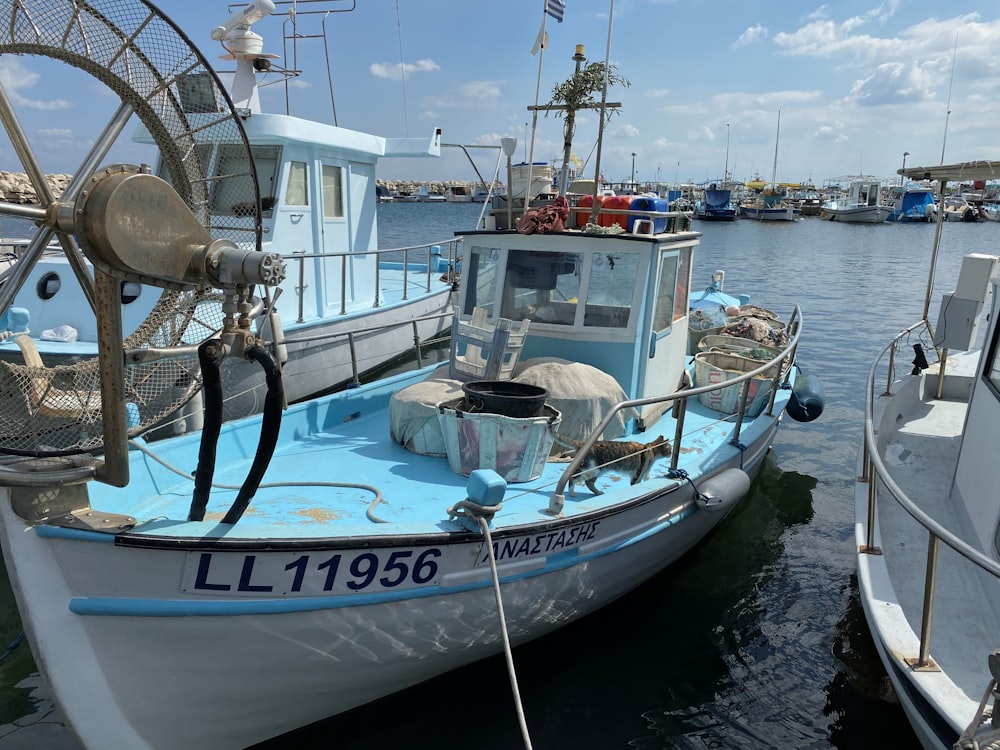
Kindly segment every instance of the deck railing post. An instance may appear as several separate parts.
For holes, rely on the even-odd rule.
[[[353,332],[348,332],[348,341],[351,358],[352,374],[352,381],[355,386],[359,385],[359,371],[354,336]]]
[[[406,247],[403,251],[403,287],[402,300],[408,300],[408,272],[409,262],[408,264],[409,249]]]
[[[298,314],[297,323],[304,323],[304,295],[306,287],[305,284],[305,256],[304,252],[294,253],[298,256],[299,270],[299,284],[297,288],[298,298]]]
[[[683,434],[687,403],[687,397],[676,399],[674,404],[676,424],[673,444],[672,446],[670,466],[672,470],[678,467],[681,450],[681,443]]]
[[[419,333],[417,321],[413,320],[412,325],[414,346],[416,357],[416,361],[417,369],[421,369],[423,366],[422,362],[421,339]]]
[[[341,307],[340,314],[342,315],[346,314],[347,284],[347,257],[345,254],[341,259]]]
[[[936,583],[936,569],[938,553],[939,540],[933,532],[929,532],[929,540],[925,578],[920,640],[919,660],[916,667],[924,667],[928,665],[929,659],[929,646],[933,613],[934,591]]]
[[[874,550],[874,527],[876,503],[876,485],[877,477],[874,471],[874,466],[870,466],[866,465],[866,470],[870,477],[868,489],[867,510],[867,523],[866,548],[869,552]]]

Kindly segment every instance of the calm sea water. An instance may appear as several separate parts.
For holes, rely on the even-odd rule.
[[[816,748],[916,747],[916,742],[895,699],[867,632],[854,578],[853,505],[854,465],[863,418],[863,390],[869,362],[887,338],[917,320],[922,312],[933,225],[843,225],[810,218],[794,223],[695,223],[704,235],[693,266],[696,284],[718,269],[726,270],[726,291],[751,293],[753,301],[786,316],[798,302],[806,325],[798,363],[823,379],[827,403],[821,419],[805,426],[786,419],[752,493],[712,536],[680,562],[612,606],[547,637],[516,649],[514,656],[528,728],[535,748]],[[498,656],[454,672],[265,747],[380,749],[386,748],[508,750],[522,746],[504,660]],[[386,204],[380,207],[380,246],[397,247],[448,237],[455,230],[475,227],[480,206],[472,204]],[[1000,238],[1000,224],[949,224],[945,229],[931,317],[934,321],[940,294],[953,288],[962,254],[994,251]],[[37,709],[35,668],[26,645],[0,663],[0,725]],[[0,590],[0,650],[21,630],[9,589]]]

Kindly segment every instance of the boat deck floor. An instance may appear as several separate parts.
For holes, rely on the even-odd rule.
[[[957,533],[961,525],[950,498],[967,406],[964,402],[935,400],[911,404],[914,412],[897,421],[906,426],[893,431],[886,444],[885,456],[894,480],[915,503],[944,527]],[[958,686],[972,698],[978,698],[985,688],[988,675],[984,644],[996,644],[1000,625],[989,605],[974,565],[942,543],[939,547],[930,655]],[[880,504],[878,519],[885,559],[898,599],[914,632],[920,633],[929,534],[896,503],[885,498]],[[965,616],[971,607],[975,609],[975,617]]]
[[[282,422],[281,439],[259,489],[242,519],[233,526],[219,524],[247,473],[258,435],[244,427],[257,425],[256,419],[237,430],[224,426],[211,497],[204,522],[185,522],[194,483],[169,472],[147,455],[138,467],[133,462],[133,480],[128,490],[91,485],[91,504],[96,509],[133,515],[140,523],[133,532],[183,536],[221,535],[231,538],[330,538],[350,535],[419,534],[454,531],[463,527],[449,518],[448,509],[466,498],[467,477],[451,471],[447,457],[416,455],[389,439],[389,415],[383,401],[368,412],[339,413],[336,406],[352,394],[348,392],[290,407]],[[678,467],[697,477],[718,444],[727,442],[733,435],[734,419],[692,401],[687,414]],[[552,519],[546,513],[551,495],[567,463],[550,460],[536,480],[509,484],[496,525],[513,526]],[[596,480],[604,494],[594,496],[581,481],[573,498],[565,489],[565,515],[572,516],[607,507],[637,495],[628,475],[611,471]],[[163,454],[162,459],[183,472],[193,472],[197,461],[197,435],[177,446],[185,450]],[[629,438],[647,443],[662,434],[673,442],[675,422],[668,414],[646,432]],[[651,469],[647,492],[659,489],[678,480],[665,478],[671,460],[661,457]],[[747,445],[769,420],[746,419],[741,438]],[[739,465],[740,447],[728,445],[724,450]],[[145,446],[153,454],[160,453],[156,441]],[[357,483],[363,487],[346,487],[339,483]]]

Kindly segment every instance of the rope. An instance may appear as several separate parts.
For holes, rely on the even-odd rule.
[[[704,505],[708,505],[708,500],[699,490],[685,469],[676,468],[678,469],[669,469],[666,474],[668,478],[686,480],[690,485],[695,494],[697,500],[699,500]]]
[[[619,225],[615,224],[606,227],[590,222],[589,221],[582,231],[587,234],[596,234],[615,235],[625,233],[625,229]]]
[[[0,662],[2,662],[21,644],[25,637],[25,632],[21,631],[19,635],[14,640],[0,656]]]
[[[729,444],[737,448],[740,452],[740,464],[739,468],[742,470],[744,467],[744,463],[745,453],[747,449],[747,446],[738,440],[732,439]]]
[[[485,538],[498,613],[500,626],[509,678],[511,683],[516,712],[526,750],[532,750],[532,746],[523,709],[512,655],[512,651],[503,606],[496,560],[494,555],[491,535],[485,513],[477,514],[474,508],[483,508],[484,510],[499,509],[500,506],[480,506],[464,500],[460,509],[456,506],[447,511],[452,515],[453,510],[462,510],[461,515],[476,519]],[[496,511],[492,510],[487,514],[491,517]]]
[[[980,725],[989,716],[986,712],[986,706],[990,696],[997,684],[996,679],[992,679],[987,686],[978,709],[971,722],[953,746],[953,750],[995,750],[1000,747],[1000,739],[995,738],[985,745],[976,740],[975,736]]]

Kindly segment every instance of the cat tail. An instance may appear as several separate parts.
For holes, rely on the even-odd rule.
[[[558,444],[571,449],[582,449],[583,443],[575,440],[566,436],[561,435],[554,430],[550,430],[554,440]]]

